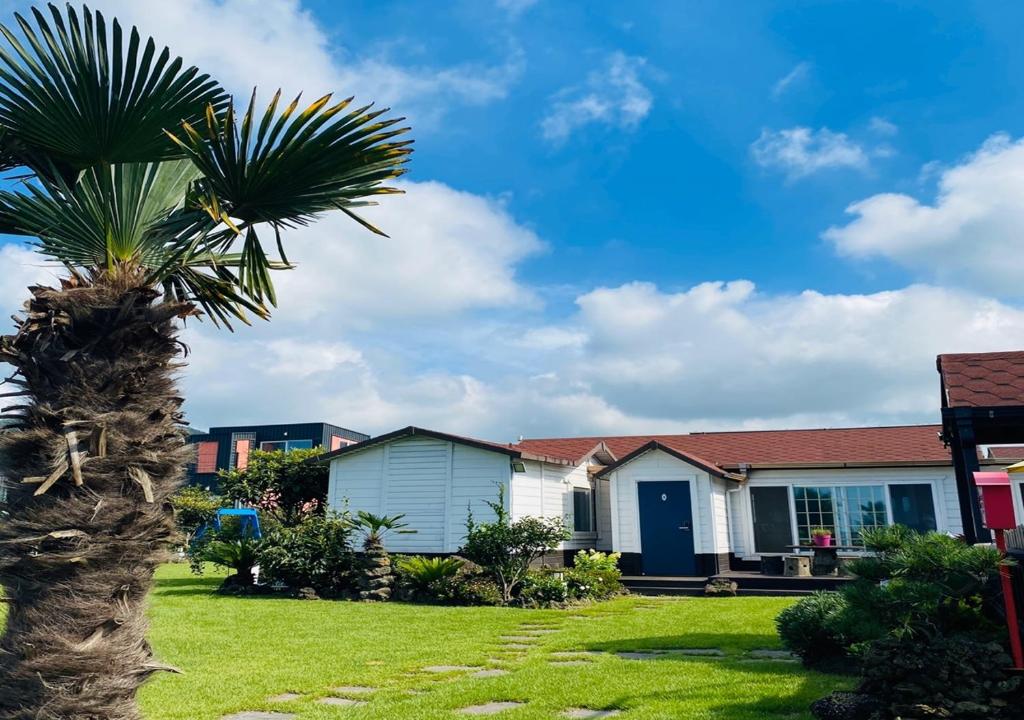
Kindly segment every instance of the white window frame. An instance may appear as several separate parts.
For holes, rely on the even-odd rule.
[[[932,493],[932,500],[936,515],[937,532],[947,531],[947,520],[946,507],[941,494],[942,477],[931,476],[916,478],[865,475],[861,477],[827,478],[821,475],[807,478],[775,479],[753,484],[748,483],[743,492],[743,511],[746,518],[744,530],[744,559],[755,559],[761,557],[781,556],[790,553],[759,553],[755,546],[752,507],[750,493],[751,487],[787,487],[790,509],[791,545],[798,545],[795,497],[794,487],[818,487],[883,486],[886,500],[886,521],[889,526],[893,524],[892,507],[890,487],[896,485],[930,485]],[[1024,494],[1024,484],[1019,483],[1020,492]]]
[[[572,513],[572,529],[574,538],[592,538],[597,536],[597,531],[596,492],[594,487],[587,485],[575,484],[570,486],[570,490]],[[589,494],[589,506],[590,524],[591,530],[583,531],[576,530],[575,495],[576,491],[583,491]]]

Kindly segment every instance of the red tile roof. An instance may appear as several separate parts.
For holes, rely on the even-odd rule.
[[[695,433],[689,434],[537,439],[526,439],[512,446],[527,452],[578,461],[602,441],[615,458],[622,458],[649,442],[654,441],[722,469],[735,469],[741,465],[762,466],[786,466],[901,463],[946,464],[951,462],[950,454],[937,436],[942,427],[935,425],[914,426]]]
[[[938,355],[937,363],[942,383],[942,395],[943,407],[991,407],[1024,406],[1024,351],[956,354]]]

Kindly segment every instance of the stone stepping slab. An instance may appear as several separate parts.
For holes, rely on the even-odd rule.
[[[552,657],[563,658],[574,658],[583,655],[596,656],[606,654],[602,652],[594,650],[569,650],[567,651],[556,651],[551,653]]]
[[[525,650],[532,649],[532,645],[521,643],[505,643],[502,647],[508,650]]]
[[[298,715],[284,713],[255,711],[246,711],[222,717],[222,720],[295,720]]]
[[[288,692],[277,695],[268,698],[268,702],[275,703],[280,703],[291,702],[300,699],[301,695],[296,693]]]
[[[623,659],[640,660],[649,660],[671,656],[685,656],[719,658],[726,657],[724,651],[716,648],[672,648],[668,649],[660,649],[629,651],[619,651],[614,654]]]
[[[506,636],[500,636],[501,641],[514,642],[536,642],[540,638],[534,635],[508,635]]]
[[[421,669],[425,672],[432,673],[441,673],[464,672],[482,669],[477,666],[453,665],[435,665],[433,666],[427,666]]]
[[[790,662],[797,662],[799,658],[794,654],[786,650],[764,649],[756,649],[748,652],[747,656],[752,659],[759,659]]]
[[[619,715],[622,711],[615,709],[603,710],[587,708],[570,708],[562,712],[562,717],[572,718],[576,720],[599,720]]]
[[[568,659],[566,660],[553,660],[548,662],[548,665],[557,667],[580,666],[591,664],[591,661],[580,659]]]
[[[325,705],[340,707],[355,707],[367,705],[367,701],[354,700],[349,698],[335,697],[326,697],[319,700],[318,702]]]
[[[488,678],[504,676],[509,674],[509,671],[498,668],[491,668],[478,671],[472,674],[472,677],[481,678]]]
[[[551,634],[556,633],[561,631],[557,629],[541,628],[535,629],[523,629],[522,631],[524,635],[535,636],[539,636]]]
[[[458,712],[468,715],[491,715],[524,706],[524,703],[511,701],[505,701],[503,702],[492,702],[463,708]]]
[[[367,695],[376,691],[376,688],[364,686],[339,686],[331,689],[331,692],[338,695]]]

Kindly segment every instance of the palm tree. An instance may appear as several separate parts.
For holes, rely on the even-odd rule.
[[[221,326],[266,317],[276,301],[270,271],[291,267],[284,253],[282,231],[312,222],[322,212],[339,210],[372,231],[379,232],[354,213],[375,195],[397,192],[383,184],[399,175],[411,149],[395,119],[381,119],[382,111],[322,98],[301,110],[297,100],[279,108],[279,92],[261,113],[252,98],[239,118],[229,97],[214,80],[144,38],[95,12],[50,6],[16,18],[17,31],[0,26],[8,44],[0,49],[0,169],[19,173],[0,193],[0,231],[29,237],[42,256],[64,267],[59,287],[33,287],[14,334],[0,338],[0,361],[14,366],[8,396],[18,398],[4,413],[16,426],[2,436],[3,474],[17,484],[8,497],[9,516],[0,524],[0,580],[7,597],[7,628],[0,644],[0,719],[135,719],[135,691],[153,672],[171,669],[155,661],[145,638],[144,600],[173,528],[168,498],[181,483],[189,451],[182,436],[182,401],[175,382],[185,349],[175,335],[184,318],[204,317]]]
[[[400,534],[413,534],[417,531],[405,529],[409,525],[403,521],[405,514],[390,516],[378,515],[364,511],[359,511],[354,521],[355,526],[364,533],[363,554],[361,561],[361,570],[359,578],[359,598],[365,600],[386,600],[390,598],[394,578],[390,557],[384,546],[384,539],[391,531]]]

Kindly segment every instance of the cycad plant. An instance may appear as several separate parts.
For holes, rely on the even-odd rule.
[[[298,99],[282,107],[276,95],[265,111],[257,111],[254,93],[243,113],[236,113],[230,96],[209,76],[96,12],[49,6],[0,29],[6,41],[0,49],[0,170],[10,171],[0,190],[0,232],[22,235],[61,270],[60,287],[33,287],[13,334],[0,339],[0,361],[14,366],[4,396],[18,398],[4,411],[15,427],[2,435],[3,474],[18,484],[9,497],[9,515],[0,526],[0,581],[7,598],[6,630],[0,643],[0,719],[122,719],[139,717],[134,700],[137,688],[154,672],[167,669],[154,659],[145,638],[144,600],[173,525],[168,498],[180,484],[189,453],[182,434],[182,401],[176,383],[185,349],[175,335],[184,319],[202,317],[222,326],[268,316],[275,299],[270,271],[291,267],[284,252],[284,232],[336,209],[374,230],[354,213],[373,196],[396,192],[383,184],[399,175],[411,149],[396,121],[348,100],[332,104],[329,95],[301,109]]]
[[[390,557],[384,546],[384,539],[388,533],[411,534],[416,531],[407,529],[407,523],[403,522],[404,514],[391,516],[379,515],[360,510],[355,519],[355,524],[364,534],[362,565],[359,580],[360,591],[359,598],[365,600],[386,600],[390,598],[394,578]]]

